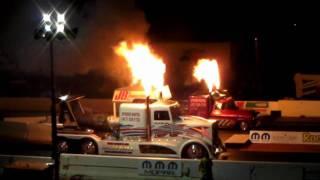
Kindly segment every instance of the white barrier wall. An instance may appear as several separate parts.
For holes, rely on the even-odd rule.
[[[319,109],[320,105],[320,101],[314,100],[280,100],[278,101],[236,101],[237,106],[241,109],[255,110],[255,111],[259,112],[259,115],[270,115],[272,111],[281,111],[281,115],[284,117],[320,117],[320,113]]]
[[[191,160],[183,160],[164,158],[150,158],[128,157],[111,156],[83,155],[61,154],[60,171],[60,179],[67,179],[81,177],[91,179],[180,179],[184,176],[188,176],[189,179],[199,179],[200,175],[198,171],[198,166],[201,161]]]
[[[252,143],[275,144],[301,144],[316,145],[320,145],[320,132],[306,132],[286,131],[271,131],[255,130],[251,130],[250,133],[249,138]]]
[[[278,101],[282,114],[282,116],[293,117],[298,117],[302,116],[309,117],[320,117],[320,110],[319,112],[320,105],[320,101],[302,100],[295,100],[297,101],[291,100],[280,100]]]
[[[104,156],[61,154],[60,175],[61,179],[81,178],[84,179],[200,179],[201,175],[199,171],[200,160],[186,160],[166,158],[149,158],[127,157]],[[213,160],[212,172],[215,180],[283,180],[305,180],[320,179],[320,164],[316,163],[296,163],[274,162],[239,161],[217,160]]]

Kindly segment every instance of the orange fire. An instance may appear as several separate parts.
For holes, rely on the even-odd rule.
[[[133,43],[129,45],[127,42],[123,41],[115,48],[115,52],[119,55],[124,57],[128,64],[131,70],[132,76],[132,84],[136,84],[140,82],[144,88],[145,94],[148,97],[153,89],[158,92],[161,92],[164,86],[164,75],[166,68],[165,64],[164,64],[162,59],[153,53],[147,44],[139,43]]]
[[[220,87],[220,79],[218,65],[216,60],[215,59],[209,60],[211,59],[202,59],[198,60],[197,64],[194,68],[193,76],[199,81],[204,80],[208,88],[209,92],[212,92],[214,88],[215,89],[219,89]]]

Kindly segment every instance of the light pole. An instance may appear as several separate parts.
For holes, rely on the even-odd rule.
[[[60,165],[59,153],[57,147],[57,128],[56,124],[57,124],[56,111],[56,107],[55,84],[55,76],[54,65],[53,46],[53,39],[49,42],[50,60],[50,72],[51,92],[51,119],[52,117],[51,125],[51,129],[52,149],[52,157],[54,161],[54,168],[53,179],[59,179],[59,163]]]
[[[66,26],[65,15],[54,11],[48,14],[47,13],[43,14],[43,19],[40,27],[36,29],[35,34],[35,39],[41,39],[39,38],[45,39],[49,42],[50,64],[50,69],[51,103],[51,125],[52,153],[52,157],[54,164],[53,179],[59,179],[59,154],[57,144],[57,129],[56,106],[56,99],[55,92],[56,94],[55,81],[54,61],[53,48],[53,43],[56,38],[61,39],[65,36],[69,34],[74,38],[75,37],[76,29],[72,32]],[[56,14],[56,18],[53,17],[54,14]]]

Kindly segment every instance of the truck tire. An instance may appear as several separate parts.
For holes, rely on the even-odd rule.
[[[196,143],[191,143],[184,147],[184,148],[182,152],[182,158],[191,159],[200,159],[204,157],[209,157],[207,150],[200,144]]]
[[[240,130],[244,132],[248,131],[249,130],[249,126],[248,122],[245,121],[241,121],[239,125]]]
[[[98,152],[98,147],[95,141],[91,139],[83,139],[81,142],[81,148],[80,150],[82,154],[97,154]]]
[[[70,152],[70,144],[67,139],[63,138],[59,138],[61,139],[58,139],[57,146],[58,152],[61,153],[66,153]]]

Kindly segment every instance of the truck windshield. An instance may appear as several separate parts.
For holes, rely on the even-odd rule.
[[[222,104],[222,108],[220,109],[224,109],[237,110],[237,106],[236,106],[234,101],[228,101]]]
[[[81,107],[81,103],[77,100],[75,101],[71,101],[70,104],[72,110],[75,116],[80,116],[85,114],[85,112],[82,106]]]
[[[181,111],[179,106],[177,105],[178,106],[174,106],[170,107],[170,109],[172,116],[173,121],[177,121],[181,120],[180,115],[181,117]]]

